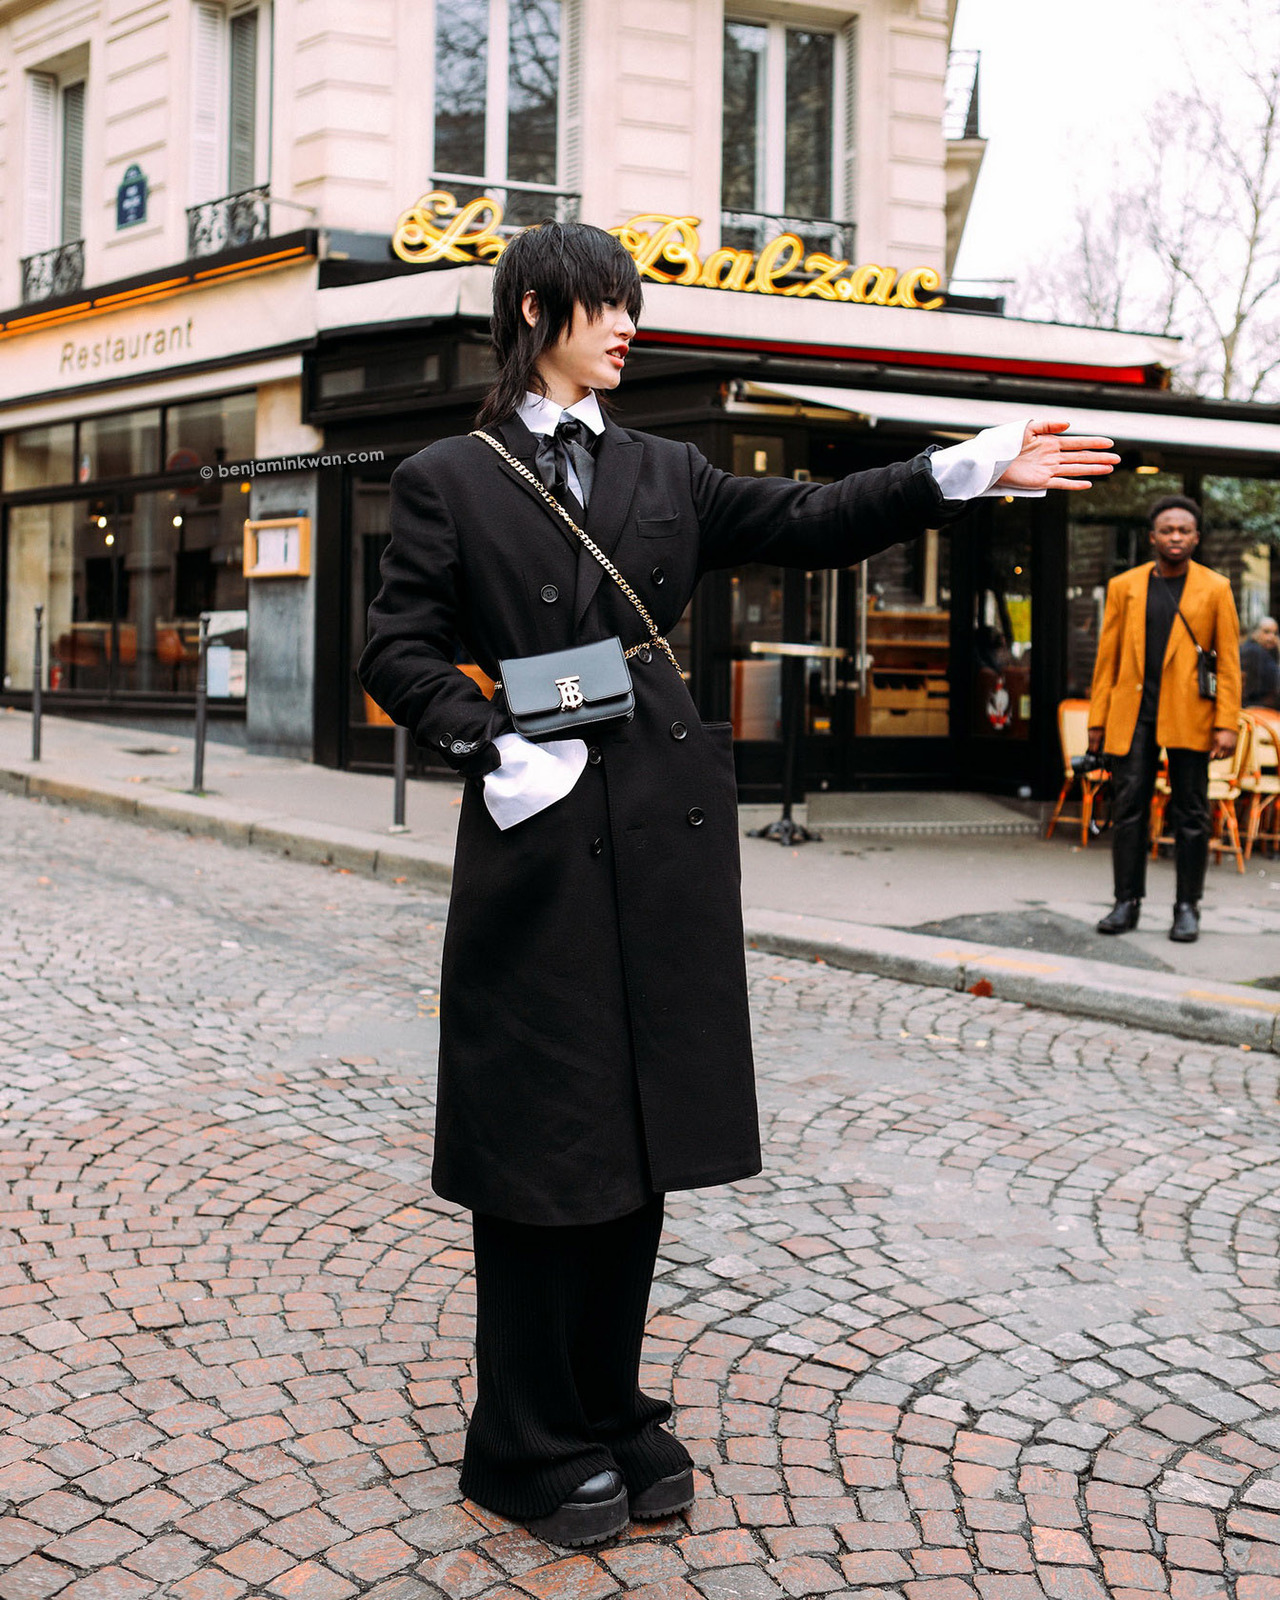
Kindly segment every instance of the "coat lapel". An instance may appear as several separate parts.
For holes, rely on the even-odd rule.
[[[1196,614],[1202,594],[1203,572],[1193,560],[1189,565],[1180,604],[1183,615],[1200,642]],[[1193,650],[1192,642],[1187,627],[1174,611],[1169,639],[1164,658],[1164,665],[1168,665],[1176,649],[1182,646]]]
[[[536,441],[532,433],[518,416],[513,416],[499,426],[485,430],[499,439],[511,453],[535,474]],[[575,552],[582,548],[576,537],[559,516],[541,500],[535,489],[502,458],[486,446],[495,463],[504,474],[517,483],[538,509],[542,517],[550,526],[554,527]]]
[[[596,450],[596,465],[585,530],[602,550],[611,557],[619,541],[633,498],[644,451],[643,443],[632,439],[606,416],[604,434]],[[580,624],[606,573],[599,563],[584,546],[579,545],[578,571],[576,593],[575,624]]]

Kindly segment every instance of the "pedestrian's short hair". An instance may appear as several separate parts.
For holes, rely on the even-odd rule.
[[[1157,518],[1164,511],[1179,509],[1189,511],[1194,516],[1197,532],[1202,531],[1203,521],[1203,513],[1200,504],[1189,497],[1181,495],[1168,495],[1158,499],[1148,508],[1148,526],[1153,529]]]
[[[499,256],[493,277],[492,345],[500,368],[476,418],[481,425],[503,421],[515,413],[528,391],[545,392],[537,370],[537,359],[570,328],[577,305],[593,320],[610,300],[623,303],[633,321],[638,321],[642,306],[642,289],[636,262],[618,239],[604,230],[588,224],[546,222],[516,234]],[[522,302],[529,290],[536,294],[539,316],[532,327],[523,315]]]

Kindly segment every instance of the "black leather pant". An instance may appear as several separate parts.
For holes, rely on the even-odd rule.
[[[1154,721],[1139,720],[1128,755],[1111,758],[1113,801],[1112,843],[1115,897],[1118,901],[1139,900],[1144,896],[1149,837],[1149,813],[1160,756]],[[1176,901],[1198,904],[1203,892],[1212,822],[1208,796],[1208,753],[1186,749],[1168,750],[1176,871]]]

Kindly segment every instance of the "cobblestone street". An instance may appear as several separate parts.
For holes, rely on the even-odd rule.
[[[777,1596],[906,1596],[910,1600],[1150,1600],[1280,1600],[1280,1154],[1276,1059],[770,957],[750,957],[768,1168],[759,1180],[671,1200],[646,1350],[648,1385],[675,1398],[678,1428],[703,1470],[695,1510],[585,1554],[567,1555],[459,1499],[455,1478],[468,1402],[472,1303],[466,1218],[426,1189],[442,902],[417,889],[0,797],[0,1600],[238,1600],[242,1597],[524,1600],[764,1600]]]

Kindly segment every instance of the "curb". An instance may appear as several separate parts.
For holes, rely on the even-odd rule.
[[[892,928],[751,908],[744,913],[746,943],[750,949],[962,993],[982,982],[984,995],[1054,1011],[1150,1029],[1192,1039],[1280,1052],[1280,997],[1244,986],[1145,971],[1079,958],[1062,957],[916,934]],[[112,780],[80,781],[0,766],[0,791],[273,853],[299,861],[359,872],[448,892],[452,877],[452,857],[400,835],[388,843],[380,835],[330,824],[310,823],[223,802],[216,806],[184,792],[167,792],[161,797]]]
[[[748,948],[959,992],[983,983],[982,994],[1066,1014],[1111,1021],[1218,1044],[1246,1045],[1253,1049],[1280,1051],[1280,996],[1246,986],[1114,966],[1105,962],[1022,951],[910,933],[888,928],[772,911],[746,911]]]
[[[0,768],[0,791],[27,798],[52,801],[97,814],[123,818],[151,827],[187,833],[242,847],[261,849],[299,861],[407,881],[422,886],[448,891],[452,876],[452,858],[402,837],[386,843],[378,835],[333,824],[310,823],[223,802],[213,804],[194,795],[167,790],[162,797],[108,780],[81,782],[12,768]]]

